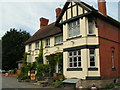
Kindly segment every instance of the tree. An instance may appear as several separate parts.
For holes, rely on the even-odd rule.
[[[21,60],[23,58],[24,50],[25,48],[24,43],[30,36],[30,34],[28,32],[20,30],[19,31],[14,28],[12,30],[11,28],[9,32],[8,30],[2,38],[2,68],[6,70],[8,70],[13,69],[17,67],[17,65],[16,61]]]

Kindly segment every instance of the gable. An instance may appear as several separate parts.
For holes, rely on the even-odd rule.
[[[81,2],[66,2],[66,4],[65,4],[61,13],[59,17],[56,22],[58,24],[65,24],[65,23],[70,21],[74,19],[77,19],[84,16],[85,15],[89,14],[90,10],[90,9],[81,4],[83,3]]]

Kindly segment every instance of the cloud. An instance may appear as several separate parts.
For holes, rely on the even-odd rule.
[[[49,19],[49,23],[50,23],[56,20],[55,15],[55,9],[58,7],[63,7],[64,3],[65,5],[65,0],[59,1],[61,0],[48,0],[50,1],[46,0],[0,0],[1,4],[0,2],[0,37],[3,36],[6,31],[10,30],[10,28],[13,28],[25,30],[29,32],[31,33],[29,34],[32,34],[36,32],[39,28],[40,27],[39,23],[40,25],[39,19],[40,17],[44,17]],[[112,4],[112,3],[109,4],[108,2],[107,6],[108,14],[113,17],[116,18],[117,18],[117,7],[116,3]],[[91,5],[92,5],[97,8],[97,0],[81,0],[86,2]],[[114,2],[116,1],[118,0],[114,0]],[[106,0],[108,1],[110,0]]]

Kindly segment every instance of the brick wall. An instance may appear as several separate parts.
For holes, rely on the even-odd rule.
[[[100,73],[102,78],[107,78],[116,77],[120,76],[120,44],[118,44],[118,42],[120,43],[120,29],[110,24],[105,22],[105,21],[98,19],[97,18],[98,30],[99,30],[98,33],[100,37],[99,36],[100,50]],[[114,65],[116,69],[116,71],[114,70],[112,70],[112,47],[114,47]]]

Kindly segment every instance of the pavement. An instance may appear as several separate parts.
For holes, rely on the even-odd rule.
[[[14,77],[10,77],[2,76],[2,88],[43,88],[41,86],[36,84],[32,82],[18,82],[16,78]]]

